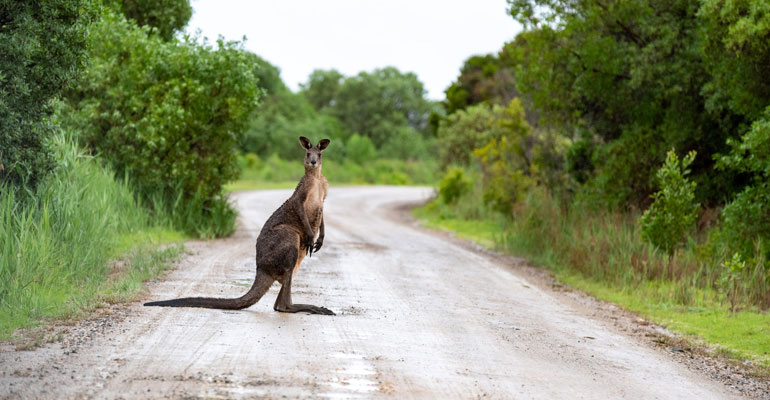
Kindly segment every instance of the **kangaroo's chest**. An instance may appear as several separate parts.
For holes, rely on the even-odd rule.
[[[310,186],[304,201],[304,208],[310,224],[314,231],[317,231],[320,225],[323,208],[323,203],[326,197],[328,187],[326,182],[319,180]]]

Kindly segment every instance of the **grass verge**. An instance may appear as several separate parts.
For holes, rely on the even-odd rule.
[[[72,139],[60,134],[55,138],[53,144],[59,168],[33,191],[15,190],[9,187],[0,187],[0,291],[0,339],[8,338],[19,328],[40,324],[45,319],[75,317],[107,300],[127,299],[136,294],[141,281],[155,275],[166,266],[167,262],[181,252],[179,245],[158,249],[159,244],[180,241],[182,236],[138,204],[128,184],[116,180],[112,171],[104,168],[94,159],[78,151]]]
[[[435,173],[435,161],[408,161],[389,159],[374,159],[362,165],[349,160],[340,162],[330,158],[323,161],[323,173],[332,185],[363,185],[372,184],[395,185],[415,185],[434,184],[436,180]],[[294,188],[304,174],[301,159],[293,160],[284,160],[274,155],[263,159],[253,154],[238,157],[242,173],[240,179],[232,183],[225,185],[225,189],[230,192],[261,189],[275,189]]]

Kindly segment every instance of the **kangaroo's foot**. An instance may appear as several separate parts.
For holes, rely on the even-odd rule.
[[[291,297],[291,287],[293,275],[292,270],[288,270],[284,275],[282,285],[274,306],[274,310],[280,312],[294,313],[299,312],[307,312],[312,314],[329,315],[335,315],[335,313],[324,307],[306,304],[293,304]]]
[[[330,315],[336,315],[334,312],[324,307],[307,304],[297,304],[281,305],[277,304],[274,308],[276,311],[281,312],[293,313],[300,312],[307,312],[311,314]]]

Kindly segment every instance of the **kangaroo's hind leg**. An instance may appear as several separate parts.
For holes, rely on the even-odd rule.
[[[292,257],[287,257],[294,260],[294,264],[285,271],[282,278],[282,285],[274,306],[274,310],[281,312],[287,312],[291,313],[302,312],[307,312],[312,314],[335,315],[335,313],[324,307],[307,304],[293,304],[291,296],[291,285],[297,261],[302,261],[298,259],[298,249],[294,247]]]

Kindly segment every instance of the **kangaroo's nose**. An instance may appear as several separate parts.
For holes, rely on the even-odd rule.
[[[316,161],[312,160],[314,161],[311,161],[311,164],[314,165],[316,164]]]

